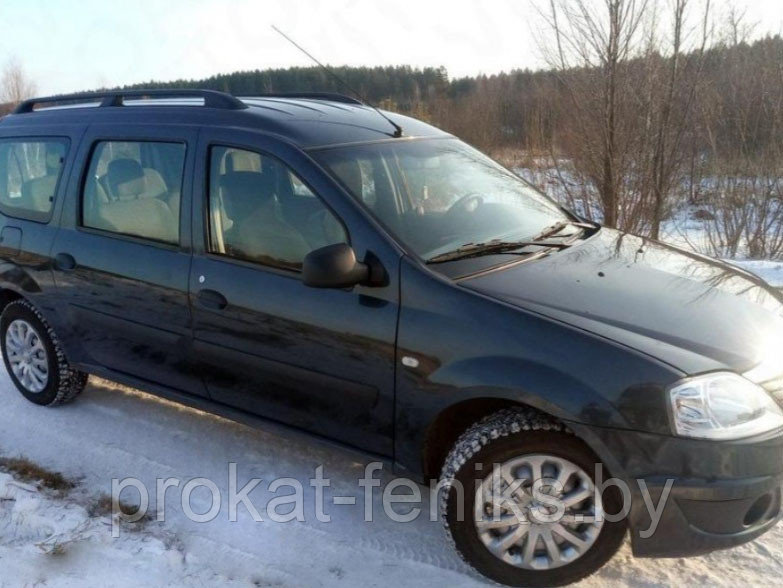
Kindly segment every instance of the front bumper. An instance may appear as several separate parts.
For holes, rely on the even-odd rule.
[[[573,430],[590,444],[614,476],[624,482],[629,489],[631,502],[628,517],[634,555],[644,557],[677,557],[703,554],[714,550],[732,547],[755,539],[774,526],[781,516],[781,486],[783,482],[783,436],[780,432],[755,438],[728,442],[705,441],[594,427],[586,427],[574,424]]]
[[[687,481],[677,480],[673,484],[656,526],[654,526],[655,510],[648,505],[658,506],[664,491],[663,487],[655,484],[660,480],[651,480],[646,486],[649,492],[647,503],[637,485],[629,520],[632,537],[633,555],[641,557],[678,557],[704,554],[719,549],[729,548],[754,540],[774,526],[781,517],[781,477],[689,485]]]

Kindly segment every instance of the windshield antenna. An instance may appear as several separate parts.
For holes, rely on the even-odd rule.
[[[393,121],[380,110],[357,91],[350,86],[345,80],[338,75],[330,68],[322,63],[306,50],[274,25],[271,28],[328,73],[332,77],[357,97],[361,102],[370,107],[380,116],[393,126],[395,130],[392,136],[395,138],[399,138],[403,136],[403,131],[402,127]]]

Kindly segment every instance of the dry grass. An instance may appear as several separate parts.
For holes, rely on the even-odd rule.
[[[54,493],[58,498],[64,498],[70,491],[76,487],[76,483],[68,479],[60,473],[48,470],[24,457],[8,458],[0,458],[0,471],[6,471],[22,482],[36,485],[39,490],[48,490]],[[108,494],[102,494],[85,505],[90,517],[100,517],[111,516],[113,512],[112,497]],[[124,502],[120,500],[118,507],[123,525],[127,526],[128,530],[140,530],[153,519],[153,515],[148,514],[137,522],[129,522],[122,517],[136,514],[137,507]]]
[[[49,489],[62,495],[66,494],[76,486],[74,482],[64,477],[61,473],[48,470],[23,457],[16,458],[0,458],[0,469],[7,471],[23,482],[36,484],[39,489]]]
[[[139,520],[135,522],[126,521],[122,519],[122,515],[129,516],[137,513],[137,507],[121,501],[117,505],[121,516],[120,518],[121,522],[128,530],[135,531],[140,531],[148,523],[153,520],[153,515],[149,513]],[[103,517],[112,516],[113,512],[113,504],[112,497],[107,494],[102,494],[88,504],[87,511],[90,517]]]
[[[108,516],[112,514],[112,497],[107,494],[103,494],[89,504],[88,509],[88,515],[95,517]],[[120,500],[118,507],[120,512],[125,515],[131,515],[135,513],[137,509]]]

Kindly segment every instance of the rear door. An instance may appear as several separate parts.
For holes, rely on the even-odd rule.
[[[346,201],[324,174],[301,151],[273,139],[256,134],[204,129],[197,163],[194,217],[194,255],[191,290],[194,324],[194,349],[204,369],[205,379],[212,399],[381,454],[392,455],[395,345],[398,308],[397,266],[400,256],[373,232],[355,206]],[[336,242],[350,242],[360,260],[374,254],[389,275],[386,286],[374,288],[312,289],[301,281],[301,260],[310,250]]]
[[[190,363],[191,319],[188,296],[188,283],[191,260],[190,237],[191,182],[197,135],[195,128],[178,126],[115,126],[102,124],[90,126],[84,138],[78,160],[82,166],[70,183],[61,225],[52,250],[58,294],[64,302],[70,325],[71,348],[78,349],[78,362],[195,394],[206,395],[203,384]]]
[[[0,280],[16,287],[34,302],[56,329],[60,331],[59,316],[56,309],[57,302],[49,257],[66,188],[84,126],[60,125],[9,127],[13,120],[9,118],[3,125],[0,141],[0,259],[12,263],[0,263]]]

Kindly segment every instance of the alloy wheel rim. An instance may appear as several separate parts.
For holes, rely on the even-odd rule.
[[[492,554],[505,563],[528,570],[547,570],[562,567],[579,559],[594,545],[600,534],[604,520],[601,499],[590,476],[580,467],[570,461],[556,456],[537,454],[516,457],[493,467],[493,471],[482,481],[475,494],[474,522],[478,538]]]
[[[22,319],[17,319],[10,324],[5,335],[6,352],[11,369],[16,378],[28,392],[37,394],[42,392],[47,386],[49,378],[48,356],[40,335],[30,323]]]

